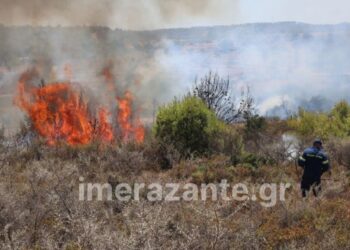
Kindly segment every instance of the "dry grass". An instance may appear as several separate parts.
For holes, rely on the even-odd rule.
[[[162,170],[162,161],[157,161],[156,153],[159,149],[145,145],[128,145],[121,147],[107,147],[99,144],[74,149],[65,147],[49,148],[39,143],[28,146],[18,145],[1,147],[0,162],[0,249],[175,249],[347,249],[350,241],[350,202],[349,170],[341,166],[335,166],[332,177],[325,176],[324,187],[321,198],[310,198],[304,201],[300,197],[298,178],[294,165],[274,166],[265,166],[255,169],[242,166],[232,167],[229,157],[221,155],[201,159],[173,160],[173,168],[169,170]],[[80,176],[84,176],[87,182],[115,183],[122,182],[132,183],[137,182],[180,182],[217,182],[224,178],[234,183],[243,182],[258,184],[265,182],[291,182],[294,188],[288,190],[286,202],[280,202],[273,208],[262,208],[257,202],[149,202],[145,201],[124,203],[116,201],[108,201],[78,202],[78,181]],[[163,156],[175,159],[174,156]]]

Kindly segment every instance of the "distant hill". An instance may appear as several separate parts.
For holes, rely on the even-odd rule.
[[[18,27],[9,27],[0,25],[0,65],[12,67],[22,63],[25,59],[34,61],[46,55],[50,54],[52,50],[58,49],[65,54],[59,59],[89,59],[93,56],[99,58],[115,56],[122,56],[135,50],[151,55],[155,51],[164,47],[162,41],[171,41],[184,49],[203,52],[210,51],[219,55],[223,53],[237,49],[243,46],[254,45],[258,42],[265,45],[280,45],[282,41],[287,41],[293,45],[310,42],[325,43],[332,45],[345,46],[349,44],[350,24],[328,25],[311,25],[302,23],[285,22],[281,23],[246,24],[240,25],[170,29],[147,31],[132,31],[114,30],[104,27],[32,27],[28,26]],[[93,47],[95,51],[88,50]]]
[[[16,77],[23,68],[32,65],[38,65],[48,73],[42,77],[46,79],[52,78],[52,71],[61,72],[63,65],[68,63],[72,65],[75,79],[89,86],[96,84],[99,72],[106,64],[113,63],[119,89],[134,88],[137,96],[145,103],[146,110],[151,110],[155,99],[157,103],[164,103],[187,90],[196,77],[201,77],[210,70],[216,71],[224,76],[228,76],[236,84],[237,92],[244,85],[250,85],[261,113],[280,114],[282,101],[287,102],[291,109],[295,109],[301,104],[309,106],[308,101],[320,96],[330,104],[336,99],[349,98],[350,66],[350,24],[326,25],[314,25],[290,22],[281,23],[248,24],[240,25],[171,29],[147,31],[127,31],[102,27],[12,27],[0,26],[0,94],[6,95],[13,94]]]

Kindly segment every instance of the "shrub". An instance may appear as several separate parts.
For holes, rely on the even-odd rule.
[[[343,142],[339,143],[337,152],[339,156],[338,156],[339,158],[337,159],[339,163],[345,166],[349,169],[350,169],[350,140],[344,140]]]
[[[214,111],[217,117],[221,120],[227,123],[232,123],[243,118],[244,116],[253,112],[254,106],[254,100],[250,94],[250,90],[247,86],[246,91],[242,91],[239,102],[234,98],[233,85],[227,77],[227,79],[220,77],[217,73],[213,74],[210,72],[202,78],[201,78],[199,82],[195,82],[193,90],[192,89],[191,94],[199,98],[206,104],[209,109]]]
[[[148,141],[144,144],[145,148],[143,152],[144,153],[144,157],[146,158],[150,165],[152,165],[161,169],[167,169],[171,168],[174,164],[179,162],[181,157],[180,156],[179,152],[176,150],[172,144],[168,144],[158,140],[153,139]]]
[[[195,183],[199,185],[203,183],[210,183],[219,182],[225,179],[232,182],[233,176],[233,170],[230,166],[229,158],[225,156],[212,156],[211,158],[201,160],[201,161],[197,162],[197,168],[193,171],[191,176],[192,178],[191,182]]]
[[[247,116],[246,119],[245,129],[244,130],[246,139],[250,140],[253,139],[258,139],[260,133],[265,131],[267,127],[267,123],[265,118],[256,114],[256,115],[251,116]]]
[[[337,103],[331,111],[327,113],[322,113],[310,112],[300,109],[297,117],[289,120],[289,124],[297,133],[305,138],[315,137],[319,137],[325,139],[332,137],[338,137],[342,138],[346,137],[350,135],[350,105],[346,101],[342,101]]]
[[[310,112],[300,109],[299,112],[298,117],[289,121],[290,126],[294,129],[295,129],[298,134],[304,137],[312,137],[319,136],[323,138],[327,137],[326,131],[319,125],[323,124],[322,126],[327,123],[327,115],[322,113],[318,113]]]
[[[231,163],[235,166],[239,165],[242,166],[250,168],[256,168],[260,167],[264,165],[271,165],[275,164],[275,161],[272,159],[268,157],[253,153],[243,151],[242,154],[237,156],[233,155],[232,155],[231,159]]]
[[[242,153],[244,146],[243,142],[243,138],[240,132],[239,128],[236,127],[231,125],[226,125],[225,123],[216,134],[214,138],[213,137],[210,143],[210,150],[213,152],[226,155],[226,156],[239,155]]]
[[[350,105],[345,101],[341,101],[335,105],[331,112],[331,114],[337,117],[342,121],[345,122],[350,116]]]
[[[223,125],[216,117],[214,113],[206,107],[206,106],[199,98],[188,96],[180,100],[175,100],[169,104],[160,108],[157,115],[154,131],[156,138],[165,143],[173,144],[178,151],[184,156],[188,156],[191,154],[201,154],[209,152],[209,144],[215,133],[219,132]]]

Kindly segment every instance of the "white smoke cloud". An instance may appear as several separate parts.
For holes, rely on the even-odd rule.
[[[270,0],[137,0],[31,0],[0,0],[0,23],[11,25],[58,25],[67,26],[93,25],[136,30],[199,26],[206,26],[243,23],[293,21],[312,23],[338,23],[350,21],[350,3],[346,0]]]
[[[166,70],[173,73],[177,76],[172,82],[179,82],[182,90],[190,87],[195,76],[200,77],[210,71],[218,72],[223,77],[229,76],[234,85],[237,95],[242,86],[250,86],[261,114],[266,114],[270,110],[284,104],[295,111],[301,105],[316,96],[326,97],[327,103],[318,106],[322,109],[331,102],[335,102],[341,99],[350,99],[350,60],[347,56],[350,52],[349,40],[345,34],[349,33],[350,26],[313,26],[291,23],[282,23],[273,25],[255,25],[238,27],[230,33],[210,33],[209,39],[193,48],[184,48],[173,42],[165,45],[165,52],[158,59]]]
[[[207,25],[235,23],[237,14],[237,0],[142,0],[138,1],[122,0],[59,0],[0,0],[0,22],[9,25],[39,25],[43,26],[48,25],[55,26],[59,25],[68,26],[92,25],[126,29],[153,29],[173,27]]]

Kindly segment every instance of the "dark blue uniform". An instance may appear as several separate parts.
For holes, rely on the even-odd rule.
[[[299,157],[298,163],[304,170],[302,179],[301,184],[302,193],[305,198],[306,194],[306,191],[309,191],[311,186],[315,184],[315,186],[319,186],[321,182],[321,177],[323,173],[329,170],[330,166],[329,160],[327,156],[322,149],[318,149],[317,147],[310,147],[305,150],[302,156]],[[313,189],[314,194],[316,197],[316,191],[317,190]]]

